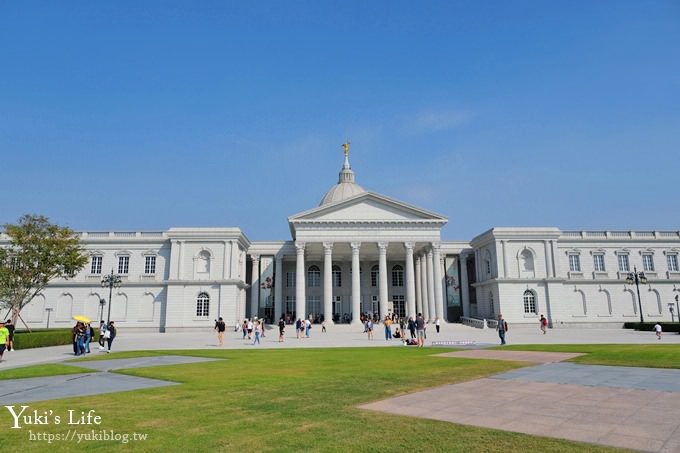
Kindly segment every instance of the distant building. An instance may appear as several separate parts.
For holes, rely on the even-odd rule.
[[[86,268],[73,279],[55,281],[20,313],[30,326],[44,326],[47,318],[46,308],[53,308],[50,324],[55,327],[71,326],[73,315],[82,314],[96,320],[107,317],[109,293],[99,282],[111,270],[123,278],[122,286],[112,291],[111,319],[120,327],[163,331],[212,326],[214,318],[222,316],[229,325],[254,315],[272,322],[283,315],[292,320],[308,317],[329,322],[359,322],[360,312],[382,318],[388,312],[407,317],[420,312],[429,320],[436,318],[457,323],[462,317],[491,318],[502,312],[508,323],[536,323],[543,313],[553,325],[570,324],[620,323],[640,319],[635,285],[626,282],[627,275],[635,269],[645,272],[648,283],[640,287],[642,311],[646,320],[671,320],[668,305],[680,291],[680,231],[562,231],[557,228],[494,228],[468,241],[441,241],[440,232],[448,218],[364,189],[356,183],[346,151],[338,182],[323,197],[318,207],[288,217],[292,241],[251,242],[239,228],[173,228],[159,232],[81,232],[82,241],[91,258]],[[8,238],[0,235],[0,245]]]

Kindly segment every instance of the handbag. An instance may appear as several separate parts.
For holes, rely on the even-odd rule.
[[[109,330],[108,330],[104,332],[104,337],[105,339],[109,339],[111,334]]]

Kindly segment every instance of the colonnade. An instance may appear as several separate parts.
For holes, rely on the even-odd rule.
[[[414,252],[415,242],[399,242],[404,249],[405,279],[405,300],[406,316],[415,318],[418,313],[422,313],[426,321],[432,321],[437,317],[444,322],[446,312],[444,304],[443,267],[439,243],[431,243],[419,249],[418,254]],[[388,242],[367,243],[350,242],[352,269],[360,269],[362,248],[370,244],[378,248],[378,275],[379,309],[382,317],[388,312],[388,279],[387,256]],[[322,275],[323,297],[323,314],[328,324],[333,322],[333,242],[323,242],[323,266]],[[308,244],[300,241],[295,241],[296,259],[295,309],[297,318],[306,318],[306,287],[307,266],[305,262],[305,251]],[[275,318],[279,319],[283,310],[283,256],[279,254],[275,258],[275,273],[277,277],[275,288]],[[353,324],[360,322],[359,317],[361,310],[361,289],[360,272],[352,272],[351,285],[351,311]],[[256,313],[259,301],[259,289],[254,284],[251,291],[251,313]],[[259,256],[251,255],[253,261],[252,282],[259,281]],[[390,262],[397,261],[392,254]]]

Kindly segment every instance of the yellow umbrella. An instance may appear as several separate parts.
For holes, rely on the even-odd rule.
[[[91,319],[85,316],[81,315],[80,315],[73,316],[74,321],[75,320],[86,324],[91,323]]]

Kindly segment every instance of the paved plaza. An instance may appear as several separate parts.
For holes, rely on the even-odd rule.
[[[483,379],[441,387],[360,406],[365,409],[384,411],[463,424],[656,452],[680,452],[680,370],[595,366],[560,362],[577,354],[496,350],[484,349],[499,344],[495,330],[472,328],[460,325],[444,325],[439,335],[430,326],[426,345],[434,349],[436,345],[459,347],[465,350],[434,355],[432,360],[451,360],[476,358],[500,360],[515,360],[535,365]],[[341,325],[329,327],[327,333],[320,333],[320,326],[315,326],[310,338],[296,339],[292,328],[288,327],[285,342],[279,344],[277,329],[270,329],[260,345],[252,345],[252,341],[243,340],[240,332],[228,332],[223,347],[218,347],[216,335],[210,330],[173,333],[145,333],[120,331],[113,345],[113,351],[152,350],[363,347],[385,347],[416,348],[402,345],[400,340],[385,341],[381,328],[376,328],[374,340],[368,340],[360,328]],[[178,363],[176,357],[161,357],[82,362],[82,366],[105,372],[3,382],[0,398],[7,402],[22,402],[98,393],[81,393],[88,388],[121,391],[174,383],[110,374],[107,370]],[[659,342],[653,333],[609,328],[555,328],[543,336],[537,327],[514,326],[506,339],[511,344],[680,344],[680,335],[666,333]],[[36,364],[62,362],[73,358],[70,345],[46,348],[13,351],[6,354],[0,370]],[[203,359],[182,357],[183,364]],[[95,343],[91,356],[102,354]]]

